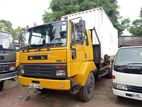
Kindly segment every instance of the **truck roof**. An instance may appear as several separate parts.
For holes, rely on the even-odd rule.
[[[122,36],[120,37],[119,38],[119,42],[118,40],[119,44],[119,47],[121,47],[128,46],[126,47],[131,46],[142,46],[142,37],[138,36]]]
[[[103,10],[103,7],[99,7],[97,8],[91,9],[83,11],[70,14],[62,16],[61,19],[67,19],[67,17],[75,16],[78,15],[83,14],[94,11],[99,10]]]
[[[4,33],[11,34],[10,32],[4,31],[0,31],[0,33]]]
[[[135,48],[142,48],[142,46],[124,46],[126,47],[121,47],[118,49],[122,49]]]

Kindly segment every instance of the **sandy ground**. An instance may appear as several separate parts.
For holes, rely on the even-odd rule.
[[[54,91],[49,93],[40,93],[39,91],[32,89],[28,89],[27,87],[23,87],[17,83],[19,82],[17,81],[7,81],[6,80],[4,89],[1,93],[0,91],[0,107],[142,107],[142,102],[123,98],[124,99],[119,99],[115,96],[112,93],[112,88],[111,90],[112,83],[111,79],[107,79],[103,78],[98,81],[97,80],[96,86],[94,92],[94,98],[90,101],[86,103],[80,101],[75,97],[77,96],[72,95],[67,92],[58,91]]]

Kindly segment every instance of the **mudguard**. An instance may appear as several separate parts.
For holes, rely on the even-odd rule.
[[[96,66],[93,61],[88,61],[86,62],[82,62],[81,66],[80,67],[79,71],[77,75],[73,77],[73,79],[77,84],[78,82],[81,86],[85,86],[87,80],[90,72],[96,71],[97,67],[96,69]]]

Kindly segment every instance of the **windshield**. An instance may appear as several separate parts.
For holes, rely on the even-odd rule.
[[[138,64],[142,64],[142,47],[133,47],[131,48],[123,48],[119,50],[116,56],[116,58],[114,64],[115,65],[119,65],[119,66],[123,65]]]
[[[29,29],[25,32],[23,33],[21,41],[21,45],[25,47],[26,46],[43,46],[45,44],[49,44],[47,45],[53,44],[51,45],[55,44],[59,44],[56,46],[66,46],[67,36],[67,23],[65,22],[55,22],[57,23],[48,24],[35,27]]]
[[[7,33],[0,32],[0,51],[3,50],[15,50],[15,48],[12,36],[11,34]]]

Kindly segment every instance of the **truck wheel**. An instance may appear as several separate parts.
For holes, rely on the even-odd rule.
[[[80,100],[86,102],[88,101],[93,97],[94,93],[95,81],[93,73],[90,73],[85,86],[82,86],[78,94]]]
[[[0,91],[2,91],[3,90],[4,82],[5,81],[1,81],[0,84]]]

